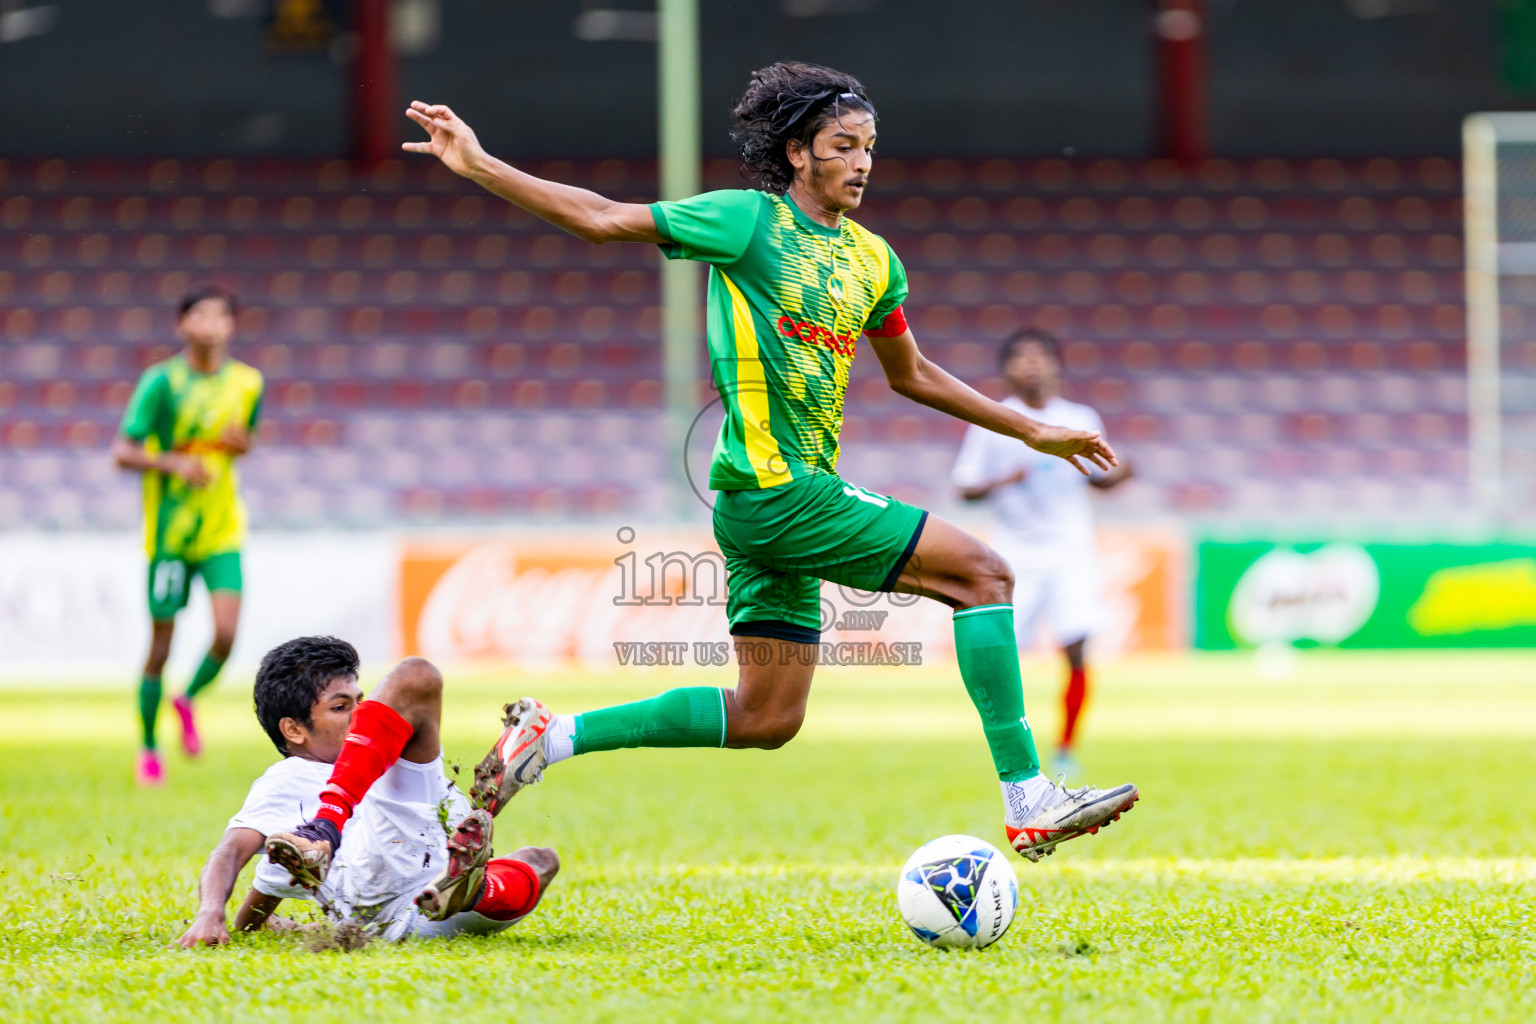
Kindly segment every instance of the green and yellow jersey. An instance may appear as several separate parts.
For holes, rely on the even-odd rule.
[[[214,555],[239,549],[246,535],[246,510],[240,495],[234,454],[221,445],[221,436],[232,424],[255,430],[264,386],[259,370],[228,358],[214,374],[197,373],[180,353],[147,369],[138,382],[120,429],[129,438],[143,443],[150,454],[173,451],[199,456],[210,478],[206,485],[195,489],[177,477],[157,471],[144,472],[145,544],[150,558],[169,557],[196,564]]]
[[[835,472],[850,368],[859,334],[881,328],[907,295],[907,279],[902,265],[885,240],[844,217],[836,230],[815,222],[785,197],[752,190],[725,190],[650,206],[667,256],[710,263],[707,311],[707,336],[714,380],[724,404],[725,418],[711,462],[710,487],[721,491],[770,488],[820,472]]]

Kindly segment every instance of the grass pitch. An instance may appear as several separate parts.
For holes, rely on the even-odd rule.
[[[1102,667],[1081,755],[1096,783],[1138,782],[1144,794],[1137,810],[1097,836],[1071,842],[1039,866],[1019,861],[1021,913],[1003,942],[978,954],[927,950],[910,936],[894,910],[894,874],[912,848],[944,832],[968,831],[1003,846],[999,801],[978,727],[953,669],[830,670],[820,674],[803,736],[779,752],[637,751],[594,755],[557,766],[498,819],[498,848],[537,841],[560,849],[565,870],[534,917],[501,936],[313,953],[295,936],[248,936],[219,951],[180,952],[169,947],[195,909],[195,873],[254,776],[275,757],[257,728],[241,677],[226,679],[206,707],[208,755],[192,765],[171,754],[166,788],[142,793],[130,781],[134,723],[130,690],[0,690],[0,1017],[7,1021],[120,1020],[435,1020],[914,1020],[1024,1016],[1036,1020],[1450,1021],[1536,1018],[1535,822],[1524,793],[1536,767],[1536,656],[1529,654],[1309,654],[1285,680],[1263,681],[1240,655],[1127,660]],[[527,691],[569,711],[678,685],[718,681],[706,672],[634,670],[607,676],[451,677],[445,731],[448,756],[469,768],[494,733],[498,703]],[[1040,662],[1026,671],[1031,718],[1040,737],[1053,736],[1057,668]]]

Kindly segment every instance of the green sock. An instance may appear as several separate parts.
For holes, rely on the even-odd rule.
[[[713,687],[676,688],[648,699],[576,715],[573,740],[575,754],[631,747],[721,747],[725,746],[726,720],[723,690]]]
[[[139,709],[142,731],[142,741],[144,749],[151,750],[156,749],[156,723],[162,695],[162,682],[160,677],[144,674],[141,678],[138,694]]]
[[[956,652],[962,678],[970,696],[982,719],[984,732],[1000,779],[1004,781],[1020,781],[1040,773],[1039,757],[1025,715],[1012,605],[986,605],[957,611],[953,617]]]
[[[186,695],[188,699],[192,698],[208,686],[216,679],[224,664],[224,659],[217,658],[210,652],[205,657],[200,664],[187,688]]]

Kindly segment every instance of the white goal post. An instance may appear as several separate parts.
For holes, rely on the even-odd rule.
[[[1471,491],[1479,510],[1491,520],[1527,519],[1536,513],[1536,113],[1482,113],[1468,116],[1463,125],[1466,273],[1469,466]]]

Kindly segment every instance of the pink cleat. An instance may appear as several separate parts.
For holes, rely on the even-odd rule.
[[[142,787],[157,787],[163,784],[164,778],[162,764],[157,752],[153,750],[141,750],[136,767],[136,781]]]
[[[174,699],[173,706],[180,719],[182,732],[182,748],[187,756],[195,758],[200,754],[202,749],[194,718],[192,703],[186,696],[181,696]]]

